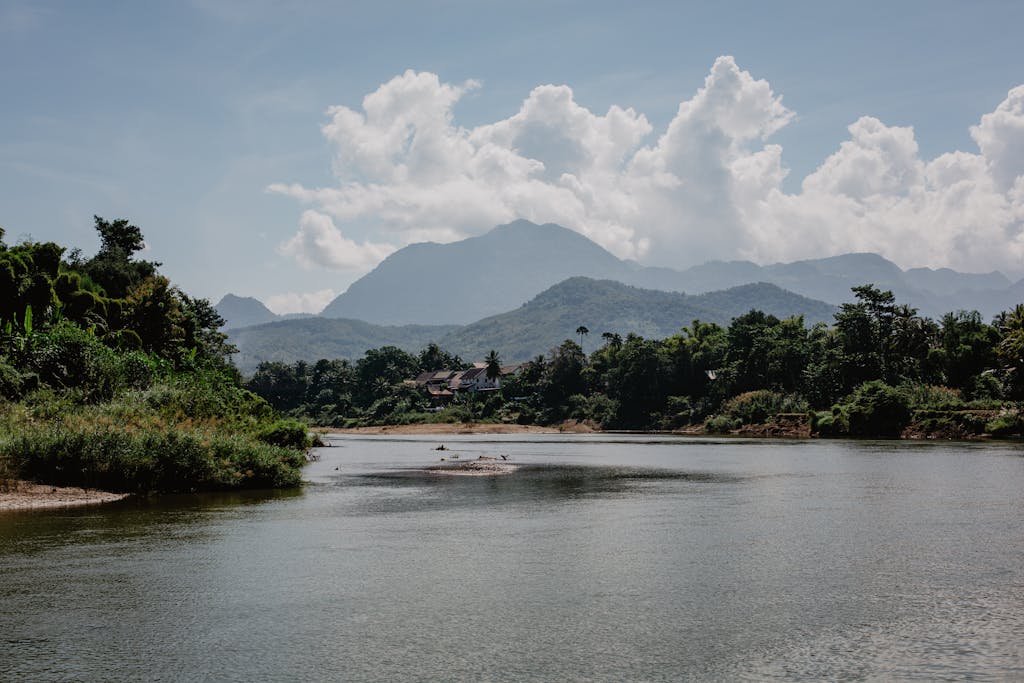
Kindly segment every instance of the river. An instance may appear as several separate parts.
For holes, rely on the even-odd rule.
[[[297,492],[167,496],[72,510],[0,513],[0,681],[210,681],[571,680],[1024,680],[1024,448],[1020,444],[741,440],[596,435],[468,436],[336,438],[306,470],[307,486]],[[516,472],[478,477],[441,475],[422,470],[444,458],[463,462],[483,456],[508,458]]]

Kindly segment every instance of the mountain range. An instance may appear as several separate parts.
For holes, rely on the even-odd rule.
[[[922,314],[936,317],[955,309],[978,310],[987,318],[1024,300],[1024,279],[1015,283],[998,271],[980,274],[962,273],[948,269],[919,268],[904,270],[877,254],[860,253],[762,266],[748,261],[715,261],[681,270],[648,267],[620,259],[577,232],[552,224],[538,225],[522,220],[493,228],[485,234],[448,244],[418,243],[396,251],[327,305],[319,315],[330,318],[352,318],[383,325],[428,324],[465,324],[515,308],[551,286],[573,276],[607,279],[647,289],[697,294],[758,282],[766,282],[834,305],[850,300],[850,287],[868,283],[893,291],[899,301],[917,307]],[[276,319],[257,301],[230,296],[217,307],[234,328]]]
[[[851,300],[851,287],[869,283],[894,293],[899,301],[915,307],[924,315],[936,317],[953,310],[979,310],[986,319],[1024,300],[1024,279],[1015,283],[998,271],[976,274],[943,269],[917,268],[905,270],[876,253],[857,253],[762,266],[748,261],[714,261],[682,270],[648,267],[620,259],[577,232],[554,224],[538,225],[522,220],[494,228],[483,235],[448,244],[420,243],[396,251],[331,302],[320,314],[325,317],[355,318],[381,324],[464,324],[514,308],[555,284],[573,276],[607,279],[647,289],[698,294],[764,281],[799,294],[833,304]]]
[[[852,299],[850,287],[868,283],[893,291],[898,301],[916,307],[921,314],[936,317],[953,310],[978,310],[986,319],[1024,301],[1024,280],[1014,282],[998,271],[976,274],[929,268],[902,269],[878,254],[860,253],[762,266],[748,261],[714,261],[682,270],[646,267],[632,261],[620,259],[577,232],[552,224],[538,225],[522,220],[496,227],[485,234],[448,244],[420,243],[396,251],[337,297],[317,316],[277,316],[256,299],[228,294],[216,305],[241,352],[236,361],[243,370],[259,360],[357,356],[367,349],[389,343],[416,350],[432,339],[471,359],[494,347],[516,361],[547,351],[582,324],[598,333],[608,331],[656,336],[673,333],[693,318],[725,323],[733,316],[755,307],[780,316],[803,313],[809,322],[830,319],[833,306]]]

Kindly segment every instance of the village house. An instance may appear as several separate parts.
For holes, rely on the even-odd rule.
[[[471,369],[457,371],[447,370],[439,370],[423,372],[412,380],[406,382],[426,392],[433,407],[440,407],[449,404],[458,392],[466,392],[470,393],[495,391],[501,388],[501,379],[519,371],[521,365],[502,366],[497,377],[488,377],[486,363],[476,362]]]

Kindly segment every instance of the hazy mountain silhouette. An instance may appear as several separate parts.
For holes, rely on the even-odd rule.
[[[241,297],[228,293],[214,306],[218,312],[226,321],[224,329],[232,329],[246,327],[278,320],[279,316],[270,311],[263,303],[253,297]]]
[[[320,316],[334,318],[353,318],[381,324],[465,324],[518,306],[554,284],[575,275],[624,280],[637,266],[624,262],[580,234],[554,224],[538,225],[522,220],[495,228],[486,234],[447,244],[425,243],[413,244],[391,254],[372,271],[354,283],[323,310]]]
[[[447,244],[425,243],[411,245],[395,252],[328,305],[321,316],[353,318],[380,324],[464,324],[511,309],[555,284],[573,276],[608,279],[643,288],[696,294],[764,281],[796,293],[835,305],[851,299],[850,287],[868,283],[893,291],[899,301],[919,308],[922,314],[935,317],[954,309],[978,309],[986,318],[1020,301],[1010,281],[1002,273],[966,274],[947,269],[918,268],[906,271],[877,254],[860,253],[763,266],[747,261],[714,261],[682,270],[646,267],[618,258],[580,234],[554,224],[538,225],[522,220],[495,228],[486,234]]]

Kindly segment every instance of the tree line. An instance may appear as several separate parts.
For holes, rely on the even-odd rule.
[[[976,311],[957,311],[934,321],[897,302],[891,293],[865,284],[852,290],[854,300],[839,307],[832,323],[807,326],[801,317],[778,318],[754,309],[724,326],[697,320],[666,339],[646,339],[636,334],[601,333],[601,345],[588,355],[581,346],[589,329],[577,327],[580,344],[572,339],[522,365],[517,374],[503,378],[502,390],[485,394],[463,393],[441,413],[429,412],[425,394],[404,381],[423,371],[463,368],[464,362],[432,344],[416,356],[391,346],[372,350],[353,363],[346,360],[261,364],[246,386],[281,410],[332,426],[472,419],[551,425],[570,419],[592,421],[607,429],[671,430],[699,424],[712,431],[728,431],[784,413],[808,415],[814,431],[827,435],[896,435],[917,417],[930,429],[960,435],[985,432],[1011,433],[1020,428],[1017,404],[1024,396],[1024,305],[985,322]]]

